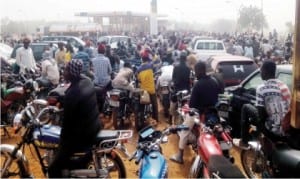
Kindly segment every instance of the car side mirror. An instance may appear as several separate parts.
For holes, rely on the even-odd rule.
[[[248,93],[255,96],[256,94],[256,89],[255,88],[251,88],[246,90],[247,92]]]

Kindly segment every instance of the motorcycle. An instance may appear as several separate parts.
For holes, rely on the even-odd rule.
[[[253,139],[248,142],[250,149],[241,151],[241,162],[245,172],[249,178],[278,178],[300,178],[300,148],[291,147],[288,138],[286,142],[280,141],[274,142],[257,130],[256,126],[252,125],[249,131],[250,135]],[[292,136],[295,137],[295,140],[299,140],[299,133]]]
[[[189,178],[219,178],[228,177],[233,178],[237,177],[242,178],[244,177],[237,167],[232,164],[234,161],[233,157],[230,156],[229,151],[232,147],[232,140],[229,134],[231,129],[226,123],[226,121],[219,120],[216,110],[212,108],[207,110],[203,115],[199,116],[199,115],[196,109],[191,109],[187,107],[183,107],[182,113],[184,120],[183,124],[189,127],[191,134],[185,133],[178,135],[192,135],[189,138],[188,145],[191,145],[193,149],[197,155],[194,159],[189,173]]]
[[[36,117],[33,117],[35,112],[32,106],[36,101],[31,102],[22,111],[15,116],[14,120],[15,130],[17,134],[21,129],[25,130],[22,132],[21,141],[15,145],[3,144],[0,145],[1,157],[1,178],[16,177],[25,178],[32,177],[32,174],[29,169],[29,163],[24,154],[20,149],[25,147],[26,144],[33,146],[38,158],[40,165],[45,176],[46,176],[49,165],[53,160],[58,147],[61,127],[49,124],[49,121],[40,122],[39,119],[42,114],[50,111],[53,112],[59,112],[58,108],[54,106],[48,106],[42,109]],[[90,148],[83,149],[83,150],[73,154],[69,168],[64,171],[64,177],[79,177],[84,178],[93,177],[106,178],[110,177],[117,178],[126,178],[126,172],[124,164],[120,156],[121,153],[125,158],[129,156],[125,147],[123,144],[130,138],[132,137],[132,130],[101,130],[98,134],[96,143]]]
[[[129,161],[133,160],[135,157],[135,164],[139,164],[139,169],[138,178],[168,178],[168,169],[167,162],[165,158],[162,153],[162,149],[160,145],[168,142],[168,135],[172,133],[176,133],[178,131],[182,130],[186,130],[189,128],[182,125],[178,125],[178,126],[166,128],[165,130],[161,131],[155,130],[152,126],[148,126],[143,129],[139,132],[139,136],[137,148],[136,150],[130,158]]]
[[[172,102],[176,103],[176,108],[177,108],[175,116],[172,116],[172,120],[171,123],[174,124],[181,124],[184,120],[183,118],[184,114],[188,111],[185,111],[185,108],[189,109],[188,104],[188,102],[190,97],[189,92],[186,90],[181,90],[183,91],[178,91],[176,94],[171,97]]]
[[[112,109],[112,114],[113,124],[115,129],[119,129],[124,127],[124,123],[126,119],[130,121],[130,117],[134,112],[132,102],[133,102],[129,96],[129,92],[130,93],[128,90],[118,89],[112,89],[112,90],[108,92],[109,100],[109,104]]]
[[[171,94],[172,88],[171,90],[172,73],[173,69],[173,65],[168,65],[168,63],[163,63],[162,67],[161,68],[158,72],[155,73],[158,75],[155,75],[156,83],[156,88],[158,92],[158,94],[157,92],[160,101],[163,107],[165,117],[167,117],[168,119],[169,114],[170,102]]]
[[[15,82],[12,86],[12,84],[7,84],[7,82],[2,80],[1,89],[1,124],[8,125],[12,125],[13,118],[15,114],[22,110],[26,104],[26,102],[34,99],[35,97],[35,93],[38,89],[38,85],[35,81],[31,79],[26,79],[22,74],[17,76],[21,78],[26,82],[23,83],[20,81]],[[8,89],[7,86],[11,86]]]
[[[229,151],[232,147],[232,140],[229,134],[230,132],[230,127],[226,125],[226,121],[220,121],[216,120],[217,111],[208,112],[204,115],[202,115],[199,120],[199,115],[192,108],[188,114],[193,118],[194,122],[193,130],[197,129],[196,133],[198,134],[197,139],[197,156],[195,157],[189,173],[189,178],[244,178],[244,176],[240,170],[234,164],[234,158],[230,156]]]

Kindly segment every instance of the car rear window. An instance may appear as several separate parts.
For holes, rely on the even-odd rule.
[[[221,73],[225,84],[227,86],[237,85],[238,84],[243,80],[250,74],[258,68],[256,64],[253,62],[248,62],[223,62],[219,63],[217,67],[217,71]]]
[[[197,49],[200,50],[224,50],[223,44],[218,42],[199,42],[197,45]]]

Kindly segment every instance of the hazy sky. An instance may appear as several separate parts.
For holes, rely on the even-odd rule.
[[[200,23],[208,23],[215,19],[221,18],[232,19],[237,19],[238,10],[242,4],[247,6],[250,5],[255,5],[260,8],[263,1],[263,9],[268,21],[270,28],[275,28],[279,30],[284,30],[286,21],[290,21],[294,22],[295,18],[295,0],[157,0],[158,6],[158,13],[167,15],[171,18],[181,21],[181,20],[196,21]],[[36,19],[55,20],[61,19],[64,20],[73,20],[77,18],[74,16],[75,12],[86,12],[109,11],[122,11],[145,12],[150,12],[150,4],[151,0],[0,0],[0,12],[1,18],[6,16],[11,19],[18,20]],[[85,20],[87,19],[81,18],[81,19]]]

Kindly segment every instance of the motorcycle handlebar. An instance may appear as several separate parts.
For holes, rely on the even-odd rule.
[[[221,134],[222,139],[227,143],[229,143],[233,140],[232,139],[224,130]]]

